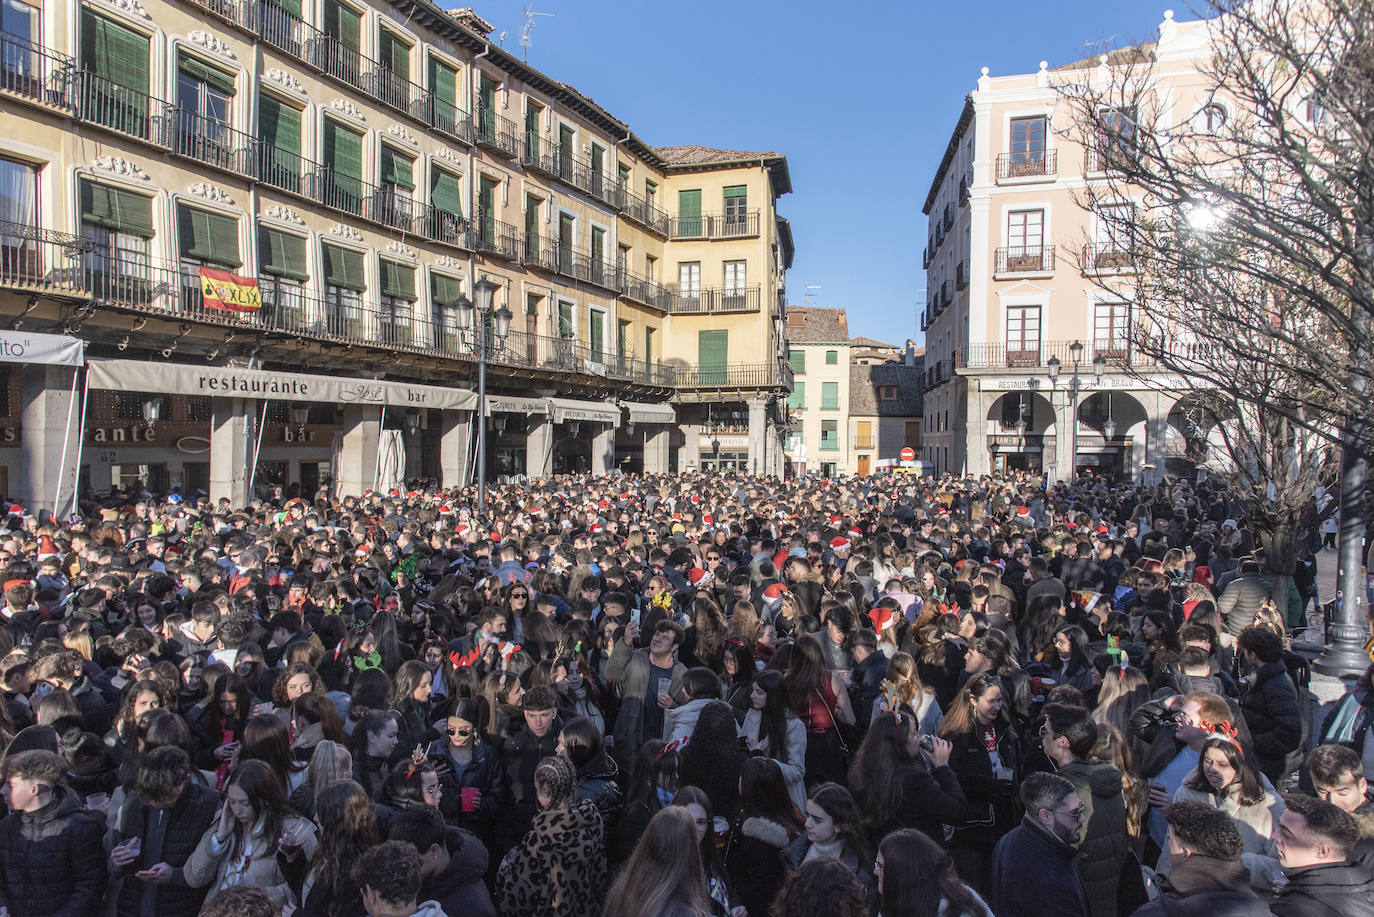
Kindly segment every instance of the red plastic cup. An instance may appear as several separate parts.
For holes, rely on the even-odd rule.
[[[480,791],[477,787],[463,787],[461,790],[461,811],[470,813],[476,811],[477,801]]]

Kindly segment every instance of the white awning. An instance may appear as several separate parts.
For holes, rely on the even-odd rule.
[[[538,397],[527,397],[496,395],[488,394],[486,398],[486,413],[489,417],[492,413],[515,413],[546,416],[551,410],[547,399]]]
[[[328,376],[227,367],[201,367],[179,364],[125,360],[94,360],[89,363],[89,386],[96,389],[197,395],[219,397],[375,405],[454,410],[474,410],[477,395],[469,390],[381,380]]]
[[[674,407],[669,404],[629,402],[630,401],[621,402],[622,406],[628,409],[630,422],[637,423],[671,424],[676,422],[676,413]]]
[[[586,421],[607,423],[618,427],[621,419],[621,412],[618,406],[612,403],[582,401],[569,399],[549,398],[548,402],[553,420],[560,423],[567,421]]]

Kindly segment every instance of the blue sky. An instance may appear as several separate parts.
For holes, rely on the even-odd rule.
[[[777,151],[787,154],[794,191],[780,200],[779,210],[792,224],[798,255],[788,277],[789,300],[800,305],[809,292],[813,305],[847,308],[851,332],[894,342],[917,336],[918,291],[925,283],[919,255],[927,237],[921,207],[965,97],[986,65],[994,75],[1035,71],[1041,58],[1056,66],[1093,54],[1105,39],[1112,47],[1153,37],[1168,0],[1051,0],[1039,3],[988,0],[961,3],[788,0],[698,0],[691,5],[639,0],[534,0],[534,10],[555,15],[535,17],[528,63],[597,100],[653,147],[694,143],[732,149]],[[523,10],[530,0],[474,0],[475,10],[494,25],[493,39],[506,30],[505,49],[519,55]],[[1177,4],[1178,19],[1192,19],[1185,4]]]

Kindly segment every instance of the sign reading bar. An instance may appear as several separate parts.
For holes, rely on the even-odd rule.
[[[262,306],[261,293],[256,278],[250,278],[202,266],[199,270],[202,298],[205,307],[211,309],[251,314],[260,311]]]
[[[96,389],[332,403],[382,405],[471,411],[476,405],[476,394],[469,390],[390,381],[314,375],[230,367],[204,367],[125,360],[94,360],[89,365],[89,386]]]

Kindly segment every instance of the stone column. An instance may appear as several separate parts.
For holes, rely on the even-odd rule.
[[[1145,483],[1154,484],[1160,481],[1165,473],[1167,434],[1167,418],[1172,405],[1171,400],[1163,391],[1153,391],[1141,399],[1147,409],[1145,464],[1154,466],[1154,470],[1142,470],[1146,478]]]
[[[592,435],[591,450],[591,466],[593,475],[608,475],[615,466],[615,426],[608,423],[596,423],[596,432]]]
[[[988,424],[986,420],[989,403],[996,393],[984,393],[981,380],[970,378],[965,400],[965,414],[964,423],[966,431],[967,453],[964,467],[967,473],[981,475],[990,473],[991,467],[988,437]],[[951,382],[951,391],[957,387]]]
[[[80,388],[72,395],[73,374],[80,371],[76,367],[41,365],[24,365],[21,370],[22,389],[21,448],[23,460],[10,468],[18,472],[11,484],[13,497],[34,515],[41,510],[55,511],[53,500],[60,481],[61,494],[58,498],[62,508],[69,507],[76,480],[75,468],[81,435]],[[62,463],[64,439],[66,443],[66,464]]]
[[[440,457],[441,487],[446,488],[467,486],[470,474],[470,446],[472,431],[471,424],[474,411],[443,411],[441,424]]]
[[[1072,480],[1075,458],[1072,453],[1072,430],[1077,418],[1073,417],[1074,405],[1066,383],[1048,392],[1054,410],[1055,426],[1055,475],[1051,481]]]
[[[646,426],[643,453],[643,470],[645,474],[663,474],[669,472],[668,463],[670,440],[670,427],[665,424],[651,424]]]
[[[684,463],[681,467],[669,470],[675,472],[691,469],[700,469],[700,438],[703,427],[701,423],[681,423],[680,427],[684,436],[684,444],[679,457]]]
[[[552,473],[552,465],[554,424],[548,416],[534,415],[529,418],[529,426],[526,438],[526,474],[532,478],[547,477]]]
[[[755,397],[748,402],[748,418],[749,472],[755,475],[763,474],[767,448],[767,402],[763,398]]]
[[[374,487],[381,433],[381,406],[352,404],[345,407],[343,415],[341,446],[339,452],[339,466],[336,472],[336,491],[339,496],[357,496]]]
[[[212,398],[210,471],[210,499],[214,502],[226,497],[233,508],[241,508],[247,505],[251,496],[248,492],[250,467],[254,445],[255,426],[257,418],[256,401],[238,398]]]

